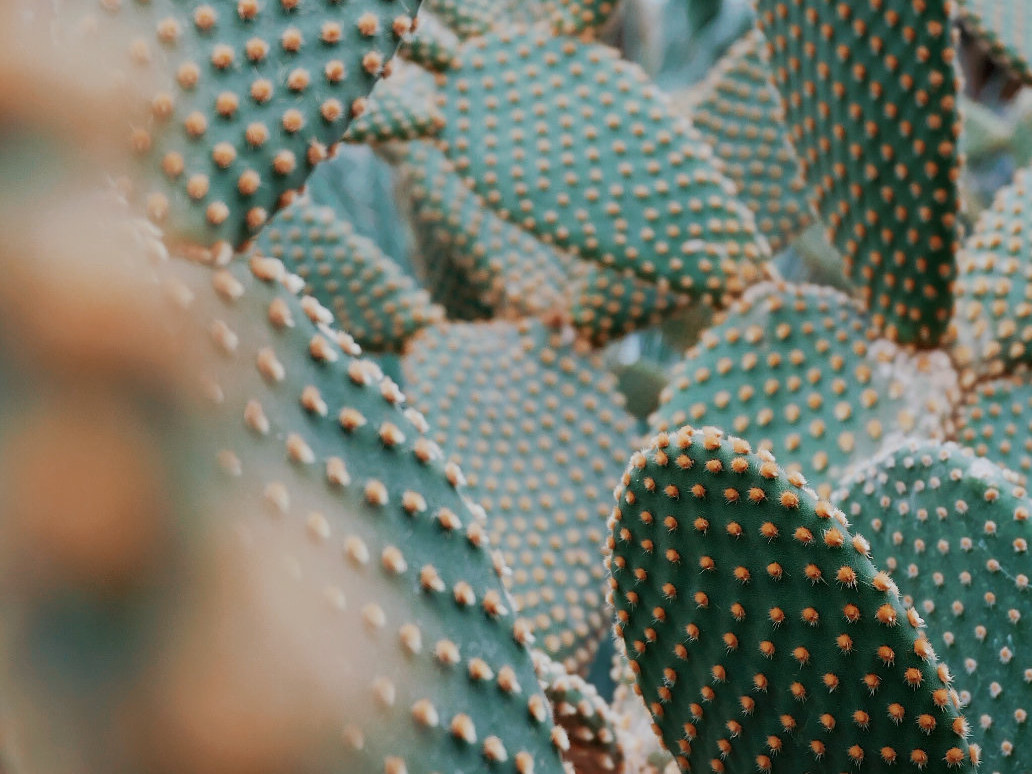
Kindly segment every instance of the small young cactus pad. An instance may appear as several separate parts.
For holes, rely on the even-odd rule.
[[[958,246],[957,139],[960,131],[951,40],[950,0],[929,0],[911,3],[757,0],[758,22],[770,45],[774,76],[785,103],[792,139],[813,192],[817,211],[827,222],[832,243],[845,255],[849,277],[856,283],[877,326],[891,339],[928,346],[939,344],[947,330],[952,307],[951,283],[955,275],[954,254]]]
[[[487,34],[498,19],[498,7],[500,3],[495,0],[429,0],[425,5],[426,10],[430,12],[462,39]]]
[[[354,118],[343,138],[348,142],[376,144],[394,140],[405,141],[430,137],[436,134],[443,122],[443,117],[433,103],[433,78],[422,68],[410,66],[396,67],[392,76],[377,83],[358,116]]]
[[[610,522],[609,562],[617,635],[623,638],[640,687],[662,737],[683,770],[725,772],[729,774],[876,771],[895,763],[901,770],[974,771],[976,753],[963,739],[967,731],[946,667],[938,662],[915,611],[904,607],[894,582],[871,563],[867,541],[849,531],[842,513],[804,487],[800,476],[785,472],[768,452],[753,453],[748,443],[710,428],[697,431],[687,426],[674,433],[657,435],[646,449],[631,456]]]
[[[238,245],[258,230],[279,206],[281,194],[302,184],[312,168],[342,136],[352,114],[353,104],[369,92],[402,36],[410,30],[417,3],[388,0],[341,2],[334,0],[281,0],[210,4],[196,0],[131,0],[121,3],[93,1],[91,15],[80,26],[101,38],[112,14],[128,17],[141,33],[128,44],[133,67],[153,70],[160,85],[153,95],[151,115],[146,124],[131,128],[131,143],[144,168],[139,190],[149,214],[176,237],[208,245],[219,240]]]
[[[912,442],[880,456],[842,486],[834,498],[852,520],[870,535],[872,550],[928,624],[930,639],[959,673],[960,696],[973,727],[972,740],[981,748],[982,770],[994,774],[1032,770],[1032,739],[1027,720],[1032,709],[1032,654],[1028,653],[1030,600],[1028,546],[1032,536],[1032,502],[1011,473],[952,444]]]
[[[1013,183],[998,192],[990,209],[981,212],[973,234],[966,242],[959,263],[956,324],[958,332],[954,353],[960,365],[995,376],[1012,371],[1017,365],[1032,365],[1032,301],[1028,295],[1032,286],[1032,168],[1023,168],[1015,177]]]
[[[1027,4],[1021,0],[958,0],[960,21],[966,30],[980,42],[995,61],[1009,70],[1019,79],[1027,84],[1032,84],[1032,22],[1029,16]]]
[[[752,213],[735,198],[734,186],[717,171],[711,151],[689,124],[677,118],[641,69],[620,59],[616,50],[549,34],[537,28],[518,27],[465,42],[460,52],[460,64],[439,78],[439,105],[447,120],[439,140],[458,172],[501,216],[546,240],[615,269],[627,269],[652,282],[665,278],[675,290],[696,295],[719,293],[739,276],[745,265],[769,257],[769,246],[757,233]]]
[[[481,198],[467,187],[441,152],[427,144],[414,143],[409,146],[402,169],[425,274],[434,297],[452,311],[455,307],[452,290],[484,309],[486,317],[501,312],[534,315],[563,306],[573,260],[569,256],[501,218],[485,205]]]
[[[835,290],[820,286],[767,283],[755,286],[708,330],[676,368],[651,423],[654,429],[672,430],[685,423],[715,425],[745,438],[758,448],[771,449],[785,467],[825,484],[819,488],[826,495],[852,462],[870,456],[895,436],[917,432],[941,434],[956,388],[956,377],[944,352],[913,352],[871,334],[871,323],[855,301]]]
[[[758,31],[752,31],[734,45],[715,66],[701,86],[692,90],[683,110],[725,165],[724,172],[737,185],[739,198],[754,212],[758,229],[766,236],[773,251],[779,251],[785,247],[813,221],[813,213],[797,155],[789,141],[780,96],[771,81],[771,67],[767,59],[764,38]]]
[[[1023,484],[1032,472],[1032,384],[1026,371],[1011,377],[983,383],[967,393],[958,410],[956,440],[973,449],[979,456],[983,456],[1019,475]]]
[[[338,218],[330,207],[316,205],[307,197],[301,197],[277,215],[259,237],[250,255],[271,257],[282,260],[287,269],[304,279],[306,291],[332,310],[339,323],[344,326],[361,346],[376,351],[399,351],[410,336],[420,329],[443,319],[443,309],[431,303],[428,294],[369,238],[355,233],[351,223]]]
[[[632,443],[633,423],[598,355],[591,354],[582,342],[571,342],[572,332],[525,319],[519,323],[453,324],[429,328],[416,338],[403,364],[413,404],[426,414],[447,457],[463,465],[470,495],[488,511],[491,542],[501,550],[513,572],[510,585],[521,619],[535,635],[537,645],[572,672],[588,667],[606,628],[602,605],[604,571],[598,557],[611,492],[623,463],[624,450]]]

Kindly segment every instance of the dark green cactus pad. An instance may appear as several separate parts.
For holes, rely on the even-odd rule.
[[[771,68],[762,34],[752,31],[733,46],[711,71],[702,85],[692,91],[690,99],[684,109],[695,127],[725,163],[724,172],[737,186],[739,199],[754,212],[758,229],[766,236],[774,253],[783,249],[813,221],[813,211],[808,198],[808,187],[803,178],[798,157],[788,138],[784,112],[778,92],[771,82]]]
[[[330,308],[341,325],[345,327],[362,347],[375,351],[400,351],[409,337],[422,328],[444,319],[444,310],[431,303],[428,292],[423,289],[370,239],[357,233],[349,222],[338,218],[330,207],[316,205],[305,195],[277,214],[259,237],[249,255],[261,255],[281,259],[288,270],[304,279],[305,291]]]
[[[535,632],[536,645],[573,672],[587,668],[607,627],[602,605],[604,572],[599,557],[609,496],[618,478],[624,449],[633,444],[633,419],[621,408],[622,400],[600,358],[574,339],[570,330],[552,329],[537,321],[524,320],[519,323],[452,324],[428,329],[415,339],[403,365],[411,401],[428,417],[447,458],[461,464],[468,478],[468,493],[487,510],[490,539],[502,552],[513,572],[510,585],[522,621]]]
[[[321,643],[331,643],[337,670],[324,676],[327,688],[343,699],[341,754],[345,770],[395,772],[477,770],[486,765],[506,771],[561,771],[544,698],[536,689],[524,626],[518,623],[499,576],[503,570],[487,550],[485,515],[463,498],[460,471],[427,436],[425,420],[405,404],[402,392],[373,362],[360,359],[351,337],[329,328],[330,312],[311,297],[298,299],[279,285],[289,279],[278,261],[258,258],[217,271],[188,266],[173,267],[196,297],[187,307],[187,330],[209,342],[210,356],[202,369],[209,394],[218,399],[214,423],[229,419],[229,428],[214,436],[209,461],[223,470],[234,504],[261,516],[247,523],[257,540],[264,537],[288,554],[288,567],[297,566],[301,588],[316,598],[326,598],[326,630],[313,634]],[[173,287],[173,298],[189,298]]]
[[[229,4],[210,4],[194,0],[133,0],[118,5],[96,1],[84,27],[94,26],[100,46],[111,15],[125,17],[142,32],[129,43],[129,55],[142,81],[153,74],[157,83],[147,124],[131,128],[132,147],[143,165],[139,191],[149,214],[174,237],[207,245],[220,241],[239,244],[256,232],[279,206],[282,193],[300,187],[313,167],[342,136],[353,113],[353,105],[370,91],[401,36],[409,31],[417,4],[388,0],[340,3],[333,0],[274,0],[265,4],[252,0]]]
[[[980,456],[985,457],[1019,475],[1024,485],[1032,471],[1032,386],[1027,371],[1010,377],[980,384],[968,393],[959,408],[957,418],[956,440],[975,451]]]
[[[1012,184],[998,191],[991,208],[980,213],[974,232],[966,242],[960,257],[955,321],[957,332],[954,354],[959,364],[977,374],[998,376],[1019,366],[1032,364],[1032,302],[1029,297],[1032,274],[1032,177],[1032,170],[1025,168],[1018,172]]]
[[[427,284],[435,298],[449,309],[451,315],[460,319],[475,319],[460,312],[480,308],[485,318],[504,311],[519,315],[534,315],[564,307],[573,261],[569,256],[498,217],[474,192],[468,189],[441,152],[428,144],[410,144],[401,168]]]
[[[610,707],[600,695],[595,687],[577,675],[569,674],[563,666],[553,661],[540,651],[534,651],[533,656],[539,682],[553,708],[553,717],[556,725],[565,730],[570,747],[564,752],[564,759],[572,764],[575,774],[600,774],[623,771],[623,755]]]
[[[1032,753],[1028,717],[1032,704],[1032,656],[1027,650],[1030,636],[1028,543],[1032,538],[1032,502],[1013,474],[952,444],[913,442],[878,457],[835,492],[835,500],[859,528],[869,534],[873,553],[926,621],[931,640],[956,671],[961,700],[972,727],[972,741],[981,748],[981,770],[994,774],[1032,770]]]
[[[623,638],[643,696],[667,745],[683,770],[737,773],[879,771],[893,763],[902,770],[973,771],[976,752],[963,740],[967,730],[945,665],[939,663],[915,610],[905,607],[894,582],[871,562],[867,541],[850,532],[842,513],[804,487],[801,476],[783,471],[768,452],[753,453],[748,443],[711,428],[698,431],[686,426],[675,433],[657,435],[645,450],[632,455],[612,514],[609,564],[617,635]]]
[[[1032,29],[1027,6],[1020,0],[958,0],[959,20],[966,30],[976,38],[996,62],[1012,72],[1015,77],[1027,84],[1032,84]]]
[[[860,291],[876,325],[891,339],[926,346],[939,344],[947,330],[952,307],[951,285],[955,275],[954,255],[958,247],[957,139],[959,133],[949,0],[901,4],[879,2],[848,4],[822,0],[806,3],[783,0],[757,0],[758,22],[770,45],[773,72],[785,104],[790,133],[812,191],[817,211],[829,227],[829,239],[844,254],[848,275]]]
[[[364,103],[360,114],[352,120],[343,138],[348,142],[375,144],[394,140],[403,141],[431,137],[438,132],[444,120],[433,101],[433,77],[419,67],[398,67],[391,77],[377,83],[369,97]]]
[[[672,314],[699,301],[690,295],[670,291],[668,283],[656,284],[645,281],[628,271],[620,272],[593,264],[585,264],[576,272],[572,283],[573,291],[572,320],[579,334],[585,336],[596,345],[602,345],[612,339],[641,328],[660,324]]]
[[[695,295],[718,294],[749,265],[768,256],[768,245],[757,233],[751,212],[735,198],[733,185],[718,172],[711,151],[692,128],[674,115],[661,94],[640,68],[620,59],[615,49],[550,35],[541,29],[518,27],[467,41],[460,51],[460,65],[439,78],[439,105],[447,120],[438,138],[457,171],[502,217],[552,243],[612,268],[629,269],[650,282],[666,279],[674,290]]]
[[[902,434],[942,435],[956,394],[956,378],[945,352],[917,352],[873,336],[870,321],[854,300],[828,287],[767,283],[753,287],[707,331],[674,370],[670,384],[661,395],[660,407],[650,421],[653,429],[672,430],[686,423],[717,426],[744,438],[760,449],[771,449],[785,467],[811,478],[825,497],[853,462],[867,458]]]

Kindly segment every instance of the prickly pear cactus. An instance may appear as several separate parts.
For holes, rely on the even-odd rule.
[[[513,571],[510,584],[521,620],[535,636],[537,646],[572,672],[582,671],[589,663],[607,626],[603,612],[603,572],[598,557],[610,495],[633,438],[632,420],[623,409],[612,378],[601,369],[598,356],[589,352],[583,342],[572,342],[572,331],[551,328],[541,322],[526,320],[520,323],[454,324],[428,329],[415,340],[405,360],[406,381],[413,403],[426,415],[447,458],[464,466],[470,495],[489,512],[488,533]]]
[[[559,246],[614,269],[628,269],[651,283],[665,278],[674,290],[698,296],[718,295],[756,262],[769,257],[769,247],[757,232],[751,212],[735,199],[734,186],[718,172],[710,150],[689,125],[677,118],[641,69],[619,59],[616,50],[549,35],[540,29],[517,27],[467,41],[459,52],[460,64],[439,79],[438,105],[447,119],[438,139],[456,169],[481,196],[506,219]]]
[[[423,70],[415,67],[397,67],[391,77],[377,83],[368,99],[363,103],[361,112],[350,124],[343,138],[349,142],[375,144],[394,140],[405,141],[434,136],[445,119],[433,105],[433,78]]]
[[[827,287],[770,283],[755,286],[708,330],[675,369],[651,423],[653,428],[672,431],[686,423],[717,426],[744,438],[759,449],[771,449],[785,467],[813,480],[825,495],[854,461],[863,460],[901,434],[935,435],[944,432],[957,391],[955,375],[944,352],[920,353],[874,337],[870,320],[852,299]]]
[[[879,456],[835,493],[835,500],[870,538],[873,552],[928,624],[932,642],[961,674],[961,700],[972,723],[972,740],[981,750],[983,772],[1025,771],[1032,767],[1028,741],[1028,711],[1032,706],[1032,665],[1023,646],[1027,642],[1029,586],[1027,554],[1031,533],[1032,501],[1013,475],[955,445],[913,442]]]
[[[71,25],[75,33],[89,36],[98,45],[127,47],[127,64],[139,81],[142,69],[154,78],[150,117],[131,131],[132,150],[141,163],[139,194],[150,216],[176,237],[208,245],[220,240],[239,245],[260,229],[279,206],[282,193],[301,186],[314,165],[327,156],[327,147],[339,141],[352,117],[356,100],[363,99],[383,72],[400,38],[410,30],[417,4],[390,0],[339,3],[332,0],[281,0],[265,3],[249,0],[233,4],[211,4],[197,0],[135,0],[115,4],[96,1]],[[136,30],[137,36],[126,35],[126,27]]]
[[[757,0],[758,25],[768,41],[775,80],[784,101],[792,141],[798,153],[818,212],[827,224],[831,241],[845,256],[848,276],[859,288],[876,325],[890,339],[927,346],[940,344],[948,328],[959,235],[957,219],[958,134],[957,89],[950,32],[950,0],[935,0],[899,6],[880,2],[851,4],[829,2],[802,3],[785,0]]]
[[[610,522],[609,559],[616,634],[625,641],[632,669],[665,743],[684,771],[708,768],[717,772],[844,771],[893,765],[939,771],[976,769],[977,751],[966,742],[967,728],[946,666],[939,663],[917,612],[904,606],[895,582],[871,562],[868,542],[850,531],[841,512],[803,486],[802,478],[779,467],[768,452],[753,453],[748,443],[712,429],[683,428],[675,433],[661,434],[630,459]]]
[[[1012,377],[982,383],[967,393],[958,410],[956,440],[983,456],[1019,475],[1023,484],[1032,471],[1032,389],[1027,372]]]

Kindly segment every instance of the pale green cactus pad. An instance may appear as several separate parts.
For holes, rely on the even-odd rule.
[[[936,346],[946,334],[952,307],[951,285],[956,273],[954,255],[959,246],[957,177],[959,173],[957,87],[951,36],[950,0],[927,0],[916,3],[804,3],[793,0],[757,0],[758,23],[770,46],[773,72],[785,104],[791,139],[798,153],[819,215],[825,220],[832,244],[843,253],[849,277],[857,286],[876,326],[890,339],[927,346]]]
[[[769,256],[769,247],[757,232],[752,213],[735,198],[734,185],[718,172],[711,150],[687,123],[677,117],[639,67],[620,60],[615,49],[550,35],[540,29],[515,27],[467,41],[460,51],[460,64],[439,79],[439,106],[447,119],[438,139],[458,172],[502,217],[552,243],[617,270],[629,269],[650,282],[666,279],[674,291],[697,295],[720,293],[752,264]]]
[[[1032,769],[1028,716],[1032,706],[1032,659],[1026,647],[1030,637],[1028,544],[1032,537],[1032,502],[1013,474],[953,444],[911,442],[874,460],[843,485],[833,498],[857,527],[869,536],[874,555],[928,624],[930,640],[954,670],[965,714],[971,719],[971,741],[981,748],[981,771],[1000,774]]]
[[[633,423],[598,355],[592,353],[567,330],[550,328],[540,322],[525,320],[518,323],[451,324],[428,329],[415,339],[404,364],[410,398],[428,417],[447,458],[463,465],[470,495],[487,510],[490,541],[499,548],[513,572],[509,582],[521,619],[535,634],[537,647],[575,673],[588,667],[607,626],[603,603],[603,572],[598,557],[610,495],[623,463],[624,449],[633,444]]]

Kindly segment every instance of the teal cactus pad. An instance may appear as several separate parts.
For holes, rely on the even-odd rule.
[[[997,63],[1001,64],[1026,84],[1032,84],[1032,24],[1029,17],[1027,6],[1020,0],[958,0],[959,18],[965,29],[977,39]]]
[[[652,283],[665,278],[676,291],[698,295],[720,292],[749,265],[768,257],[768,244],[758,235],[751,212],[735,198],[734,186],[717,171],[712,152],[688,123],[676,117],[657,88],[638,67],[620,59],[615,49],[550,35],[541,29],[518,27],[467,41],[460,51],[461,63],[439,79],[439,105],[447,121],[438,139],[458,172],[502,217],[552,243],[611,268],[631,270]]]
[[[683,424],[712,425],[745,438],[759,449],[770,449],[787,469],[802,472],[826,496],[852,463],[867,458],[901,434],[938,435],[945,429],[956,394],[956,378],[945,352],[915,352],[873,336],[870,322],[855,301],[837,291],[819,286],[768,283],[755,286],[708,330],[675,369],[651,423],[654,429],[673,430]]]
[[[411,144],[401,168],[428,287],[436,299],[461,320],[492,316],[503,311],[518,315],[535,315],[564,307],[570,281],[572,258],[500,218],[472,191],[468,189],[441,152],[428,144]],[[471,315],[479,307],[483,315],[468,318],[462,312],[467,309]]]
[[[207,245],[223,240],[238,246],[259,229],[279,206],[283,192],[300,187],[313,167],[342,136],[353,113],[353,105],[370,91],[403,34],[409,31],[417,4],[386,0],[341,3],[334,0],[243,0],[238,3],[207,4],[198,0],[135,0],[115,4],[96,1],[90,13],[100,46],[112,13],[130,20],[142,33],[129,43],[129,54],[143,81],[152,74],[157,82],[147,123],[132,128],[131,143],[142,164],[139,192],[149,214],[175,238]]]
[[[390,141],[406,141],[434,136],[439,130],[444,119],[434,105],[433,96],[434,85],[432,76],[423,69],[411,67],[396,67],[391,77],[378,82],[365,102],[359,115],[352,120],[343,138],[349,142],[374,144]]]
[[[611,19],[620,4],[620,0],[544,0],[538,3],[546,13],[554,31],[559,34],[576,35],[587,34],[597,36]]]
[[[415,339],[404,363],[410,399],[426,415],[447,458],[461,464],[467,476],[469,494],[487,510],[490,537],[512,569],[511,587],[521,619],[534,631],[537,647],[575,673],[588,667],[605,630],[603,569],[599,557],[609,497],[623,463],[624,449],[633,444],[633,420],[623,409],[613,379],[597,354],[591,354],[582,342],[571,342],[573,332],[550,328],[537,321],[524,320],[517,325],[505,322],[447,325],[428,329]]]
[[[455,61],[457,50],[458,38],[453,32],[437,22],[428,22],[425,16],[419,18],[419,26],[417,30],[407,35],[399,44],[398,55],[407,60],[432,71],[442,72],[451,68]]]
[[[994,774],[1032,770],[1032,747],[1028,719],[1032,706],[1032,655],[1027,651],[1030,636],[1028,543],[1032,538],[1032,502],[1013,474],[952,444],[913,442],[880,456],[842,486],[834,498],[853,522],[870,536],[872,551],[927,623],[930,639],[955,671],[964,711],[971,721],[972,741],[981,748],[981,771]]]
[[[429,0],[424,7],[462,39],[487,34],[499,17],[499,2],[495,0]]]
[[[630,459],[610,522],[611,599],[616,609],[615,633],[624,640],[639,687],[666,744],[683,770],[732,773],[880,771],[893,763],[901,770],[974,771],[977,754],[963,739],[967,730],[945,665],[939,663],[915,610],[904,606],[895,583],[871,562],[867,541],[850,531],[841,512],[803,486],[802,477],[783,471],[768,452],[753,453],[748,443],[710,428],[699,431],[686,425],[675,433],[661,434]]]
[[[612,339],[641,328],[657,325],[674,313],[699,301],[686,294],[672,292],[666,284],[661,285],[648,282],[629,272],[620,272],[593,264],[587,264],[576,272],[572,284],[573,305],[571,309],[573,324],[580,335],[584,335],[596,345],[602,345]]]
[[[974,231],[966,242],[960,257],[955,322],[958,337],[953,351],[959,364],[978,374],[1000,375],[1022,365],[1032,365],[1032,302],[1029,298],[1032,266],[1032,169],[1024,168],[1018,172],[1012,184],[998,191],[991,207],[980,214]]]
[[[431,303],[428,292],[423,289],[370,239],[357,233],[348,221],[338,218],[330,207],[317,205],[307,197],[301,197],[277,214],[255,243],[249,255],[262,255],[282,260],[287,268],[304,279],[306,291],[332,310],[339,323],[346,328],[362,347],[375,351],[400,351],[409,337],[424,327],[444,319],[443,309]]]
[[[754,30],[734,45],[714,67],[702,85],[693,90],[683,109],[695,127],[725,163],[724,172],[737,186],[739,199],[754,212],[758,229],[765,235],[774,253],[783,249],[814,220],[813,212],[798,158],[788,138],[784,112],[779,95],[771,80],[772,73],[762,35]]]
[[[565,668],[539,651],[534,651],[533,656],[539,682],[553,708],[553,717],[556,725],[565,730],[570,746],[563,758],[571,764],[576,774],[600,774],[623,771],[623,755],[611,710],[596,688],[578,675],[567,673]]]
[[[952,286],[959,235],[957,177],[959,173],[957,91],[948,0],[900,4],[879,2],[847,4],[822,0],[813,3],[757,0],[758,22],[770,45],[773,72],[784,101],[792,139],[813,192],[816,209],[828,225],[831,242],[844,254],[849,278],[857,285],[877,326],[891,339],[926,346],[938,345],[947,331],[952,307]]]
[[[956,440],[997,464],[1001,465],[1019,475],[1022,483],[1027,483],[1028,476],[1032,474],[1032,383],[1026,370],[1019,374],[1006,378],[983,383],[968,392],[958,410]]]

